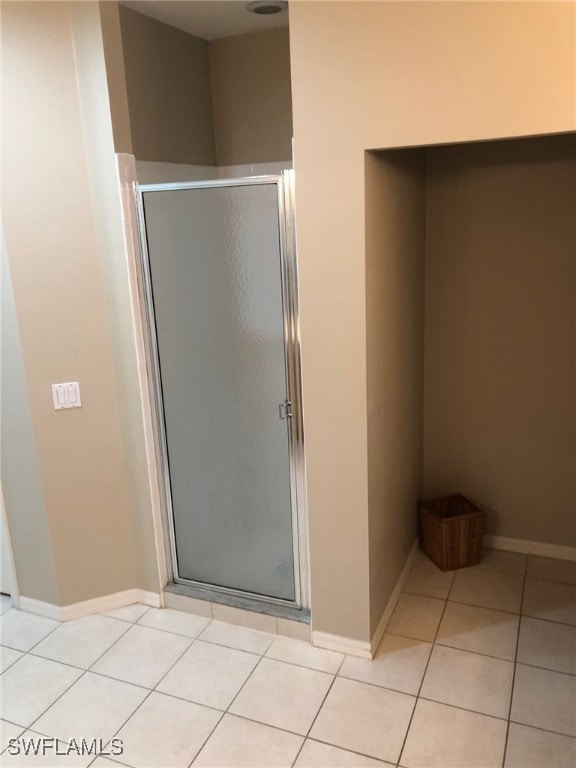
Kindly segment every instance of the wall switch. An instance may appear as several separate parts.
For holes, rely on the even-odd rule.
[[[66,383],[52,384],[53,405],[55,410],[70,408],[76,408],[81,407],[80,391],[79,386],[79,382],[70,382]]]

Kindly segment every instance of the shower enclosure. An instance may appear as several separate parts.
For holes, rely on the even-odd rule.
[[[303,443],[301,413],[296,266],[293,225],[292,174],[176,184],[139,185],[138,197],[150,355],[174,582],[217,595],[241,596],[294,607],[306,607],[307,572],[304,515]]]

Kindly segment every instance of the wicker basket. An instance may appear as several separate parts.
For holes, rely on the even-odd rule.
[[[438,499],[420,501],[419,506],[420,538],[423,550],[443,572],[475,565],[480,562],[485,513],[460,494],[456,494]]]

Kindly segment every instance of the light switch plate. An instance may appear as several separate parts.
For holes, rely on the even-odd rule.
[[[54,409],[58,410],[70,408],[77,408],[81,407],[81,403],[79,382],[67,382],[67,383],[52,384],[52,392]]]

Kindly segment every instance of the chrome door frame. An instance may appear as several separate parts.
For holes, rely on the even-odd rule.
[[[304,442],[302,410],[297,258],[295,232],[294,171],[285,171],[280,175],[271,175],[176,183],[135,184],[140,246],[139,279],[152,399],[151,405],[155,424],[155,436],[162,489],[163,513],[167,537],[166,550],[174,582],[226,595],[250,598],[261,602],[309,609],[309,586],[308,538]],[[279,245],[281,268],[281,294],[284,328],[284,353],[287,396],[292,405],[292,416],[287,420],[294,570],[295,597],[293,601],[210,584],[180,577],[175,540],[174,514],[172,503],[160,370],[143,197],[146,192],[172,191],[258,185],[277,185]]]

